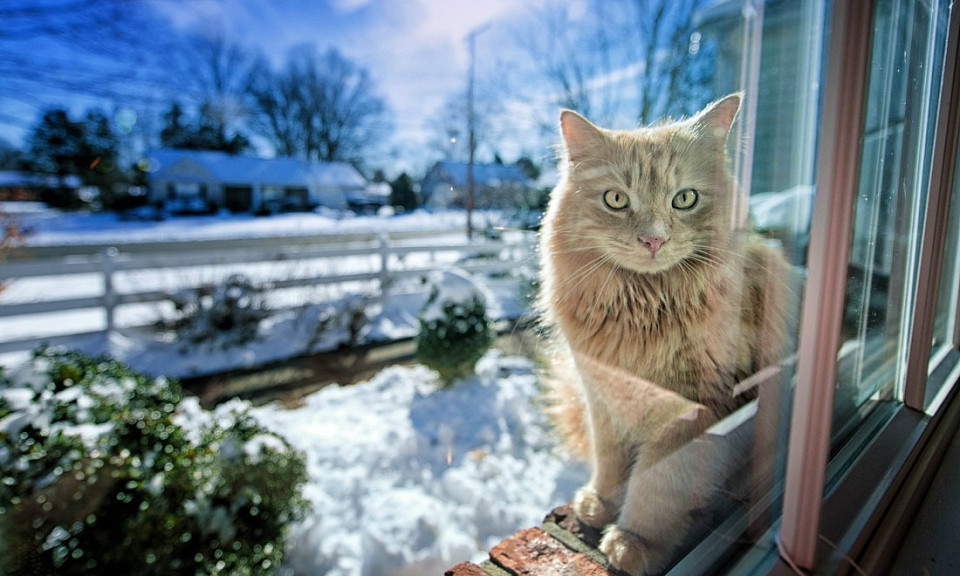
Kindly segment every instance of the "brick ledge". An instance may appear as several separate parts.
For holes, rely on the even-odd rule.
[[[545,519],[541,526],[519,531],[497,544],[489,553],[489,558],[478,565],[467,562],[457,564],[445,572],[445,576],[555,576],[567,574],[581,576],[621,576],[621,572],[611,569],[605,556],[596,549],[601,537],[601,531],[578,522],[569,505],[555,508]]]

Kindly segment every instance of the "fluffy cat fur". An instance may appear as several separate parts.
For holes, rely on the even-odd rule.
[[[731,204],[735,192],[725,153],[728,134],[740,106],[740,95],[734,94],[713,103],[690,119],[627,131],[602,130],[569,109],[561,112],[562,153],[560,182],[552,192],[541,233],[542,290],[540,304],[551,344],[548,382],[552,417],[571,449],[591,464],[591,479],[578,492],[572,505],[580,521],[605,530],[600,547],[615,567],[634,575],[662,572],[689,527],[691,513],[701,505],[702,473],[710,455],[693,450],[691,440],[756,394],[736,387],[745,377],[779,360],[784,327],[782,286],[788,265],[777,250],[754,238],[731,230]]]

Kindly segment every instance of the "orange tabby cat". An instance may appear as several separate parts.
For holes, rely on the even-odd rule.
[[[562,179],[552,193],[541,236],[542,281],[541,306],[554,346],[550,370],[552,413],[569,446],[591,463],[591,480],[577,492],[572,506],[581,522],[606,529],[600,547],[615,567],[636,575],[663,571],[688,528],[691,511],[698,507],[704,454],[677,450],[753,396],[734,388],[743,378],[779,360],[783,323],[782,289],[786,263],[776,248],[732,231],[730,217],[734,186],[727,167],[726,141],[741,101],[736,93],[710,105],[691,119],[628,131],[602,130],[570,110],[561,112]]]

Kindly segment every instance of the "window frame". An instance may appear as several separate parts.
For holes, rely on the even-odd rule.
[[[880,573],[891,563],[952,439],[960,428],[960,306],[956,306],[953,338],[931,356],[938,294],[951,197],[956,182],[960,128],[960,6],[950,10],[929,175],[921,185],[928,187],[916,274],[916,296],[911,303],[912,319],[908,329],[903,403],[883,403],[866,418],[831,460],[831,432],[843,313],[866,122],[867,95],[876,1],[854,0],[821,6],[829,33],[824,57],[824,80],[815,164],[817,190],[831,193],[815,195],[805,289],[785,476],[781,492],[776,490],[753,502],[749,510],[733,513],[721,526],[675,565],[670,574],[715,572],[792,576],[804,569],[826,574]],[[748,549],[730,545],[730,535],[746,534],[753,544]],[[928,383],[939,389],[925,412],[924,401]],[[768,381],[776,390],[777,378]]]
[[[958,138],[960,138],[960,77],[957,52],[960,47],[960,26],[956,4],[951,10],[943,72],[943,82],[940,95],[929,182],[929,193],[924,222],[924,234],[921,242],[917,297],[914,302],[914,319],[911,329],[904,399],[905,404],[916,410],[925,411],[926,386],[933,343],[933,333],[947,232],[952,195],[955,179]],[[960,343],[954,332],[952,345],[955,349]]]
[[[816,187],[808,253],[808,275],[802,312],[793,414],[789,438],[781,530],[778,545],[782,557],[802,568],[810,569],[815,565],[827,462],[837,374],[837,352],[840,348],[848,266],[850,258],[854,208],[857,195],[865,120],[874,6],[870,0],[833,3],[830,20],[817,164]]]
[[[828,460],[843,301],[864,130],[871,41],[875,3],[869,0],[832,3],[817,166],[817,190],[823,192],[816,195],[812,221],[808,279],[803,309],[793,416],[791,426],[782,518],[768,535],[777,540],[779,555],[774,559],[767,555],[766,574],[793,574],[795,567],[825,573],[848,573],[855,563],[869,574],[889,564],[948,446],[960,425],[960,402],[956,382],[960,374],[960,337],[953,333],[952,351],[931,358],[934,324],[951,197],[955,183],[958,138],[960,134],[960,73],[957,54],[960,47],[960,9],[955,5],[950,11],[929,181],[921,243],[905,373],[904,403],[871,414],[850,444],[863,452],[824,496],[828,468],[852,456],[841,452],[832,464]],[[923,411],[927,382],[943,386],[929,414]]]

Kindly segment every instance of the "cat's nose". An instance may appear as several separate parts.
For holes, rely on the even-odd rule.
[[[646,246],[650,251],[652,256],[667,242],[668,238],[657,236],[640,236],[639,238],[640,242]]]

